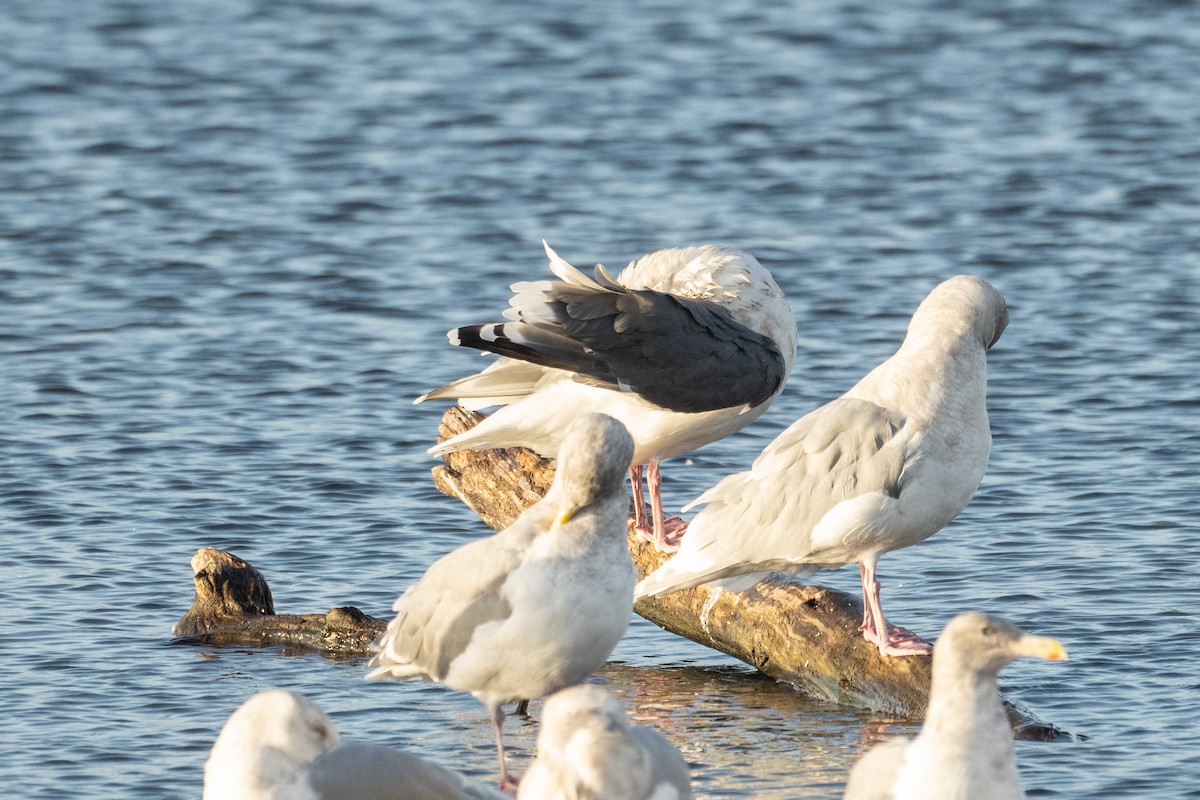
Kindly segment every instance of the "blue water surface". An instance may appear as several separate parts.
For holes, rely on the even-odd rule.
[[[1200,6],[1164,0],[959,3],[929,1],[555,3],[209,0],[11,0],[0,15],[0,599],[0,695],[6,699],[0,778],[7,798],[196,798],[208,749],[230,711],[255,691],[280,686],[310,694],[352,739],[401,746],[491,781],[496,763],[483,709],[473,698],[434,685],[364,683],[362,665],[293,651],[172,646],[169,629],[191,603],[190,554],[204,544],[234,551],[264,569],[283,613],[354,604],[377,616],[437,556],[486,531],[470,511],[433,489],[426,454],[444,406],[410,401],[481,363],[444,341],[448,327],[497,319],[513,281],[545,276],[542,237],[573,263],[614,267],[660,246],[717,241],[752,251],[771,269],[791,300],[802,338],[785,394],[748,430],[665,467],[667,503],[675,508],[752,458],[783,426],[844,390],[896,348],[914,306],[940,279],[966,271],[992,281],[1010,301],[1011,325],[989,360],[994,446],[989,473],[968,510],[931,540],[880,562],[889,616],[932,637],[959,610],[986,609],[1067,643],[1068,664],[1016,663],[1002,675],[1006,694],[1078,737],[1073,742],[1018,742],[1017,757],[1030,798],[1200,798],[1200,647],[1196,473],[1200,472]],[[839,798],[848,768],[871,742],[917,725],[809,700],[738,663],[637,620],[601,678],[687,754],[699,797]],[[538,727],[534,718],[509,725],[514,767],[527,763]],[[853,592],[858,571],[847,567],[821,579]]]

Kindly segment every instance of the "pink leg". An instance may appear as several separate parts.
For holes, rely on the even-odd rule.
[[[504,747],[502,737],[502,726],[505,719],[503,708],[497,703],[489,709],[499,755],[500,773],[499,788],[503,793],[515,796],[518,784],[518,779],[510,778],[507,773]]]
[[[661,500],[661,478],[659,461],[656,459],[649,462],[647,470],[647,482],[649,490],[654,526],[652,540],[658,550],[665,552],[673,552],[679,549],[681,539],[687,528],[686,523],[679,517],[664,518]]]
[[[642,465],[634,465],[629,468],[629,475],[632,487],[634,506],[634,518],[635,530],[645,538],[649,539],[650,529],[647,524],[647,514],[642,485],[642,479],[643,469]]]
[[[860,627],[860,631],[871,634],[866,637],[869,641],[874,634],[874,621],[871,612],[870,598],[868,592],[868,584],[873,578],[873,572],[869,578],[866,565],[860,562],[860,578],[862,586],[863,606],[863,619]]]
[[[901,627],[888,625],[883,613],[880,597],[880,586],[873,567],[863,562],[860,566],[860,575],[862,579],[864,599],[864,621],[862,627],[865,639],[877,645],[883,655],[904,656],[931,653],[933,648],[931,644],[914,633]]]

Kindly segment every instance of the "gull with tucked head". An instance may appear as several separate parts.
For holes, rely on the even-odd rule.
[[[220,733],[205,765],[203,800],[421,800],[502,800],[504,794],[469,781],[459,774],[408,753],[381,746],[342,742],[332,720],[311,699],[285,690],[270,690],[254,695],[233,712]]]
[[[520,782],[517,800],[689,800],[692,796],[687,765],[679,751],[663,736],[650,728],[631,725],[619,701],[603,688],[593,685],[582,685],[562,690],[546,699],[537,742],[537,757]]]
[[[919,543],[945,526],[968,504],[984,474],[992,444],[986,405],[987,354],[1009,321],[1005,301],[994,287],[975,276],[956,276],[938,285],[916,309],[900,349],[841,396],[796,421],[763,450],[749,470],[726,477],[690,505],[707,505],[690,523],[680,551],[637,586],[639,599],[709,583],[737,592],[748,588],[773,570],[808,577],[823,569],[859,562],[864,601],[863,635],[888,656],[928,653],[932,646],[909,631],[886,624],[875,567],[881,554]]]
[[[397,615],[374,645],[368,679],[427,679],[473,694],[490,710],[499,755],[502,787],[511,788],[506,769],[502,736],[503,702],[537,698],[581,682],[603,665],[628,626],[632,612],[632,593],[636,576],[627,544],[628,499],[623,480],[633,454],[634,442],[620,421],[596,412],[575,420],[564,438],[553,483],[543,499],[527,509],[509,527],[493,536],[466,544],[438,560],[393,605]]]
[[[622,421],[636,444],[630,472],[634,490],[636,528],[663,550],[675,549],[682,520],[662,517],[659,462],[724,438],[748,425],[765,411],[782,390],[794,359],[797,336],[795,320],[779,286],[753,256],[724,246],[709,245],[659,250],[632,262],[615,277],[598,264],[593,279],[566,262],[543,242],[555,280],[515,283],[506,322],[461,327],[449,332],[450,343],[499,354],[503,357],[483,371],[430,392],[417,399],[452,398],[469,409],[503,406],[480,424],[429,449],[439,455],[459,450],[523,446],[551,459],[556,456],[569,423],[586,412],[604,412]],[[651,504],[648,520],[641,485],[644,466]]]
[[[915,739],[894,738],[873,748],[860,759],[850,774],[843,800],[1025,800],[1017,770],[1010,724],[999,695],[997,680],[1000,669],[1020,656],[1056,661],[1067,660],[1067,650],[1054,638],[1025,635],[1009,622],[985,613],[966,613],[953,618],[937,641],[934,651],[930,699],[922,729]]]

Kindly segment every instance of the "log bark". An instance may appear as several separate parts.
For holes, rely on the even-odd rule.
[[[860,636],[861,599],[826,587],[809,585],[775,574],[744,593],[723,592],[703,586],[637,602],[634,611],[667,630],[733,656],[815,698],[904,717],[921,718],[928,700],[930,657],[886,658]],[[364,657],[371,642],[386,628],[386,620],[374,618],[353,607],[335,608],[324,614],[275,614],[268,583],[259,571],[237,556],[211,548],[200,548],[192,558],[196,600],[172,632],[182,640],[221,645],[302,647],[336,657]],[[441,492],[460,499],[495,530],[504,529],[528,506],[543,496],[553,480],[553,464],[524,449],[454,452],[432,470],[434,482]],[[1008,704],[1016,736],[1042,740],[1071,738],[1068,733]],[[669,557],[635,535],[630,521],[628,545],[640,576],[654,570]],[[474,426],[484,415],[455,407],[446,412],[438,429],[441,440]]]

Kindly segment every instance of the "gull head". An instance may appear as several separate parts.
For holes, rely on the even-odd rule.
[[[292,781],[303,767],[338,745],[340,738],[332,721],[318,706],[306,697],[283,690],[270,690],[255,695],[242,704],[229,718],[215,742],[205,767],[205,799],[246,795],[254,789],[266,791]]]
[[[933,336],[944,339],[977,342],[988,351],[1000,338],[1008,323],[1008,309],[1002,294],[989,283],[975,276],[959,275],[942,282],[922,302],[914,314],[908,329],[910,338],[922,338]]]
[[[1006,620],[984,613],[972,612],[958,615],[947,625],[936,643],[934,652],[935,670],[940,662],[950,663],[957,669],[983,675],[995,676],[1003,666],[1020,657],[1032,657],[1054,661],[1066,660],[1068,656],[1065,647],[1058,641],[1049,637],[1026,635]]]
[[[558,452],[555,486],[564,505],[573,511],[616,493],[624,493],[624,479],[633,458],[634,442],[624,425],[612,417],[599,413],[588,413],[575,420],[568,428]]]

